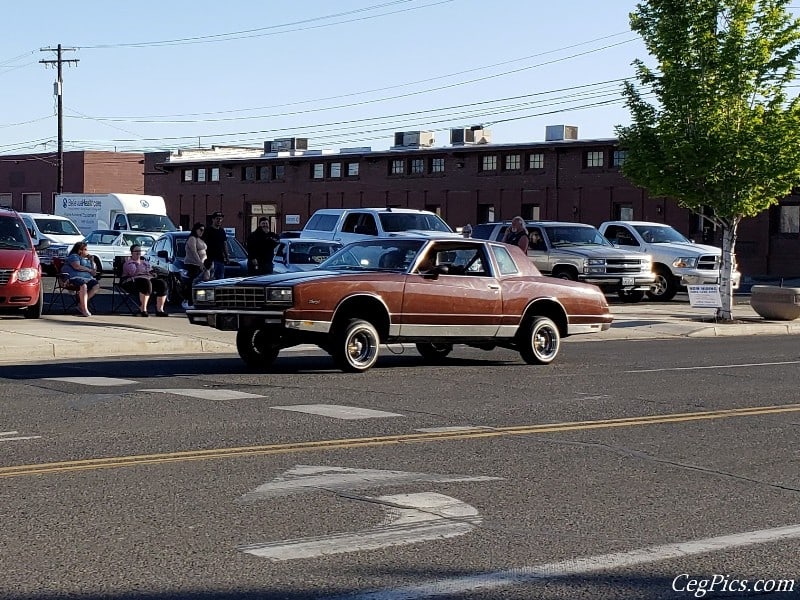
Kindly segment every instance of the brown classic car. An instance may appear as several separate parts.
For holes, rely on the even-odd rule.
[[[518,247],[484,240],[425,237],[397,237],[365,240],[344,247],[312,271],[212,281],[194,287],[194,308],[186,312],[191,323],[237,332],[237,350],[248,366],[264,368],[273,362],[281,349],[304,343],[316,344],[329,353],[344,371],[364,372],[376,363],[381,343],[414,343],[424,360],[439,360],[451,352],[454,343],[489,349],[500,347],[516,349],[528,364],[549,364],[559,353],[561,337],[607,330],[613,318],[603,293],[592,285],[543,277]]]

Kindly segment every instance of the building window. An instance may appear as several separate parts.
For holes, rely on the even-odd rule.
[[[193,170],[191,169],[184,169],[183,172],[183,181],[185,182],[189,182],[193,181]]]
[[[401,175],[405,173],[405,161],[402,159],[396,159],[391,161],[390,166],[390,174],[395,175]]]
[[[219,180],[219,175],[220,171],[218,167],[214,167],[210,169],[210,181],[214,182],[218,182]]]
[[[415,174],[424,174],[424,159],[416,158],[418,159],[412,159],[410,163],[410,173]]]
[[[624,150],[616,150],[613,152],[612,165],[614,167],[621,167],[625,161],[627,157],[628,152]]]
[[[350,162],[352,163],[347,163],[347,177],[355,177],[359,175],[359,163],[355,162]]]
[[[544,154],[540,153],[537,153],[529,155],[528,168],[531,169],[544,169]]]
[[[285,165],[275,165],[273,169],[273,179],[279,180],[284,179],[285,175]]]
[[[536,221],[540,220],[540,206],[533,204],[522,204],[520,216],[522,216],[524,220],[529,221],[531,220]]]
[[[342,164],[338,162],[330,163],[330,178],[341,178]]]
[[[781,205],[779,208],[779,233],[788,234],[796,234],[800,233],[800,205]]]
[[[601,151],[588,151],[585,156],[585,167],[603,167],[604,163],[604,153]]]
[[[430,165],[430,173],[443,173],[445,170],[445,162],[444,158],[432,158]]]
[[[324,163],[315,163],[312,167],[312,179],[324,179]]]
[[[493,155],[487,155],[482,157],[481,166],[481,171],[497,171],[497,156]]]
[[[634,214],[633,207],[629,205],[615,204],[614,207],[614,219],[622,221],[630,221],[634,219]]]
[[[200,182],[206,182],[207,176],[207,170],[204,168],[199,168],[197,171],[197,181]]]
[[[260,166],[258,169],[258,181],[269,181],[270,168],[269,166]]]
[[[255,166],[247,166],[243,168],[242,175],[242,180],[247,181],[255,181],[256,177],[256,170]]]
[[[521,159],[520,155],[516,154],[505,156],[504,170],[509,171],[518,170],[520,169]]]

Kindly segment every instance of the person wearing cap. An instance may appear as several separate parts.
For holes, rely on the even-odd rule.
[[[213,262],[212,279],[222,279],[225,275],[225,265],[228,260],[226,239],[227,241],[227,235],[225,231],[222,227],[222,220],[224,216],[220,210],[212,214],[212,222],[210,226],[206,228],[203,236],[203,240],[207,246],[207,258]]]
[[[473,232],[471,224],[467,223],[462,228],[461,232],[463,237],[465,238],[469,238],[472,236],[472,232]]]
[[[280,238],[274,233],[270,231],[269,222],[267,218],[263,217],[259,219],[258,227],[249,235],[247,240],[248,262],[248,274],[254,275],[269,274],[273,273],[273,265],[274,253],[276,248],[280,242]]]

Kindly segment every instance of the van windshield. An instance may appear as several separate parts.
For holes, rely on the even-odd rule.
[[[129,214],[127,215],[131,230],[158,232],[176,231],[178,229],[168,216],[152,214]]]
[[[78,236],[82,235],[81,233],[71,221],[63,219],[43,218],[37,218],[35,221],[38,228],[42,234],[59,235],[74,235]]]

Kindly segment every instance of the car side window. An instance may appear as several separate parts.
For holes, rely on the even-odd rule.
[[[359,224],[361,215],[360,213],[349,213],[346,217],[344,222],[342,226],[342,232],[352,233],[356,233],[356,228]]]
[[[461,276],[490,276],[490,271],[487,258],[482,245],[463,245],[448,242],[435,245],[428,254],[428,262],[442,269],[442,274]]]
[[[492,250],[499,267],[500,275],[509,275],[518,274],[519,271],[517,266],[512,257],[506,248],[502,246],[492,246]]]
[[[638,246],[635,240],[626,228],[621,226],[610,226],[606,229],[605,236],[610,242],[618,244],[620,246]]]
[[[281,259],[283,259],[285,256],[287,244],[285,243],[280,243],[276,249],[275,253],[275,257]]]
[[[508,228],[508,225],[504,225],[499,228],[499,229],[497,234],[494,239],[494,241],[502,241]]]

